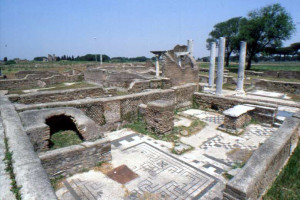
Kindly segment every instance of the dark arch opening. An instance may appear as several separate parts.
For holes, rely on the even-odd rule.
[[[51,140],[51,136],[55,133],[59,132],[60,131],[65,131],[69,130],[74,131],[81,141],[83,141],[83,137],[82,136],[78,130],[76,126],[76,125],[71,118],[71,116],[66,116],[68,115],[60,114],[62,115],[57,115],[50,117],[46,119],[46,124],[50,127],[50,131],[49,148],[50,148],[54,145],[52,141]]]
[[[218,105],[217,105],[213,103],[211,105],[211,109],[218,111],[219,110]]]

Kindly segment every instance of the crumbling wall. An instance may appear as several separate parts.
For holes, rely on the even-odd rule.
[[[17,79],[21,79],[24,78],[29,75],[31,75],[31,78],[44,78],[49,77],[54,75],[58,75],[59,73],[55,71],[31,71],[28,70],[24,71],[20,71],[16,73],[15,72],[15,76]]]
[[[162,63],[162,73],[164,77],[170,78],[172,85],[172,86],[176,86],[183,85],[187,83],[199,83],[199,79],[198,74],[199,70],[195,60],[194,59],[190,54],[187,54],[183,56],[178,57],[177,58],[176,53],[181,52],[185,52],[186,50],[186,46],[181,46],[177,45],[173,50],[168,51],[162,55],[163,62]],[[181,66],[179,63],[178,59],[181,59]]]
[[[50,85],[66,82],[74,82],[81,81],[83,80],[83,76],[82,74],[79,74],[70,76],[58,75],[54,75],[50,77],[44,78],[37,78],[31,79],[31,78],[15,79],[10,79],[0,80],[0,90],[19,89],[26,89],[34,87],[38,87],[40,86],[39,82],[44,82],[45,84],[45,86],[52,86]],[[29,76],[28,74],[27,78]]]
[[[44,168],[51,179],[61,176],[66,176],[74,174],[80,172],[84,169],[88,169],[97,165],[98,163],[110,161],[111,159],[111,145],[109,140],[105,139],[101,139],[94,142],[84,142],[79,145],[74,145],[46,152],[40,153],[39,157]]]
[[[149,91],[127,95],[112,97],[89,99],[84,99],[71,101],[59,102],[55,102],[39,104],[23,105],[25,104],[15,104],[16,108],[20,111],[45,108],[66,107],[72,107],[77,108],[84,112],[86,116],[90,117],[93,120],[99,125],[101,125],[100,130],[105,131],[110,130],[115,128],[122,123],[130,122],[138,117],[138,106],[141,104],[146,104],[151,101],[160,100],[169,100],[175,102],[176,108],[182,108],[180,106],[191,105],[192,99],[192,95],[197,87],[195,84],[187,84],[187,85],[172,89],[164,89],[166,90],[157,89]]]
[[[127,88],[134,79],[144,79],[146,78],[142,76],[135,73],[131,73],[126,71],[118,71],[108,70],[101,68],[98,68],[94,69],[89,69],[84,72],[84,78],[86,81],[95,83],[105,87],[114,87],[112,86],[118,87],[122,87]]]
[[[10,101],[14,102],[15,103],[28,104],[43,103],[61,101],[69,101],[79,99],[83,99],[87,97],[99,97],[105,95],[111,94],[110,92],[106,92],[102,87],[88,87],[90,88],[71,89],[67,90],[55,91],[49,91],[34,93],[19,95],[13,95],[9,96]]]
[[[256,89],[257,88],[266,89],[268,90],[281,92],[295,94],[300,94],[300,83],[294,82],[276,81],[267,80],[263,79],[254,79]]]

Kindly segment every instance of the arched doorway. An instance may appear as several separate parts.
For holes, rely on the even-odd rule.
[[[72,119],[71,116],[66,116],[68,115],[60,114],[62,115],[58,115],[52,116],[46,119],[45,123],[49,126],[50,130],[49,148],[58,148],[72,145],[81,143],[83,140],[83,138],[78,129],[76,125]]]

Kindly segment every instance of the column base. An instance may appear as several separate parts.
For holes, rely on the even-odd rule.
[[[244,90],[236,90],[235,92],[235,96],[244,96],[246,94]]]

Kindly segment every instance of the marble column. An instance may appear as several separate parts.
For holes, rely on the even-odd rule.
[[[156,59],[155,65],[156,73],[156,77],[159,77],[159,70],[160,72],[159,65],[159,55],[155,55]]]
[[[237,84],[236,93],[237,95],[241,95],[245,93],[244,90],[244,74],[245,70],[246,52],[246,42],[242,41],[241,40],[240,45],[239,63],[238,72]]]
[[[217,74],[216,87],[216,95],[222,95],[223,80],[224,72],[224,66],[225,48],[225,39],[224,37],[220,37],[219,40],[218,58]]]
[[[102,54],[100,54],[100,65],[102,65],[102,63],[103,59]]]
[[[187,51],[189,52],[192,57],[193,55],[193,40],[191,39],[187,41],[188,46],[187,44],[188,47]]]
[[[210,59],[209,74],[209,87],[212,88],[213,88],[214,84],[214,80],[215,66],[215,60],[216,48],[216,44],[215,42],[211,42],[210,45]]]

